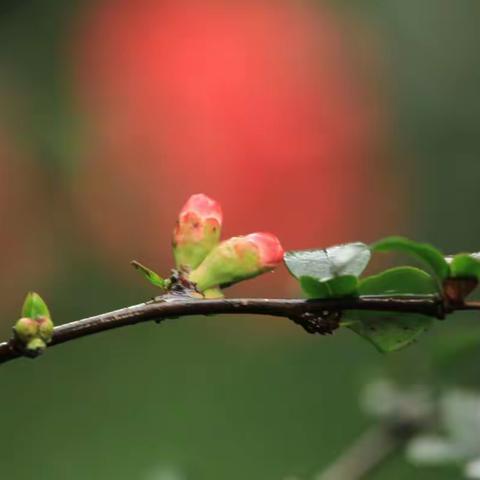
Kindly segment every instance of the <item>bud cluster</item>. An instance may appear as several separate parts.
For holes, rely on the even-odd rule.
[[[219,288],[227,286],[272,270],[283,260],[283,249],[277,237],[270,233],[254,233],[244,236],[237,236],[220,242],[222,219],[221,207],[217,202],[202,194],[197,194],[191,196],[181,211],[173,235],[173,248],[177,268],[187,274],[190,281],[196,284],[197,289],[207,297],[222,296]]]
[[[25,355],[34,357],[43,352],[52,338],[54,327],[48,308],[45,303],[38,294],[31,292],[27,295],[22,311],[22,317],[15,324],[13,328],[15,342],[23,351]]]

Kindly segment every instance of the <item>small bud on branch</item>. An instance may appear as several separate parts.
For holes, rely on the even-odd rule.
[[[221,233],[222,217],[222,212],[220,204],[214,200],[203,194],[196,194],[191,196],[181,210],[177,222],[173,235],[173,246],[175,261],[178,269],[194,269],[202,262],[207,255],[219,242]]]
[[[224,287],[240,281],[248,279],[274,269],[283,259],[283,249],[277,237],[269,233],[254,233],[246,236],[233,237],[221,243],[213,249],[197,269],[192,272],[188,278],[197,285],[198,290],[203,291],[216,286]]]
[[[23,351],[26,356],[35,357],[44,351],[47,345],[51,341],[54,329],[48,308],[42,298],[36,292],[30,292],[26,298],[22,310],[23,317],[19,319],[13,327],[14,337],[14,342],[17,348]]]

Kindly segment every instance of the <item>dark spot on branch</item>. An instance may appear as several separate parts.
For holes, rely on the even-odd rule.
[[[341,311],[332,311],[324,310],[317,314],[308,312],[295,316],[290,317],[290,319],[302,327],[307,333],[325,335],[332,334],[339,326],[341,315]]]

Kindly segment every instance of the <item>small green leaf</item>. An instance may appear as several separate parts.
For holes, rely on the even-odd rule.
[[[134,268],[138,271],[151,283],[155,286],[163,289],[167,289],[167,280],[162,278],[155,272],[147,267],[136,261],[132,261],[131,263]]]
[[[449,266],[442,253],[430,244],[416,242],[400,236],[391,236],[381,240],[372,245],[372,251],[377,252],[400,251],[410,254],[419,258],[429,265],[437,276],[441,281],[449,276]]]
[[[473,277],[480,281],[480,260],[474,257],[470,254],[457,254],[451,258],[450,266],[451,276],[453,277],[464,278]]]
[[[372,343],[380,352],[391,352],[402,348],[408,345],[431,326],[433,319],[425,315],[405,313],[388,312],[346,311],[343,318],[355,321],[349,328]],[[434,279],[424,271],[413,267],[397,267],[364,279],[359,283],[358,291],[359,295],[391,295],[434,294],[438,293],[438,286]]]
[[[351,275],[342,275],[344,276],[337,277],[329,281],[328,281],[330,288],[333,292],[333,298],[340,297],[358,295],[358,287],[359,281],[357,276]]]
[[[51,316],[47,306],[43,299],[37,293],[33,292],[29,292],[26,297],[22,308],[21,315],[23,317],[34,319],[36,319],[39,317],[44,317],[51,318]]]
[[[368,246],[360,242],[356,242],[322,249],[291,251],[285,253],[284,260],[287,267],[291,274],[298,279],[305,276],[314,278],[322,282],[336,277],[345,276],[358,276],[364,271],[371,257],[371,253]]]
[[[322,282],[312,277],[306,276],[300,277],[300,285],[307,298],[314,298],[318,299],[329,298],[336,298],[354,295],[357,293],[358,279],[356,276],[350,275],[340,276],[327,281]]]
[[[299,280],[301,288],[307,298],[316,298],[318,299],[329,298],[331,294],[327,285],[327,282],[321,282],[315,278],[308,276],[301,276]]]

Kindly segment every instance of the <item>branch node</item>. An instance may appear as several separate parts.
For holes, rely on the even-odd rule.
[[[33,359],[41,355],[44,349],[29,349],[14,335],[7,343],[8,349],[11,353],[11,355],[15,356],[19,356],[27,358]]]
[[[444,281],[443,286],[444,299],[442,307],[443,307],[443,317],[437,317],[444,319],[446,313],[451,313],[465,305],[465,298],[478,286],[478,279],[471,277],[454,277],[452,278],[448,278]]]
[[[337,310],[323,310],[318,313],[305,312],[301,314],[289,317],[293,322],[301,326],[306,331],[311,334],[330,335],[339,327],[342,312]]]

